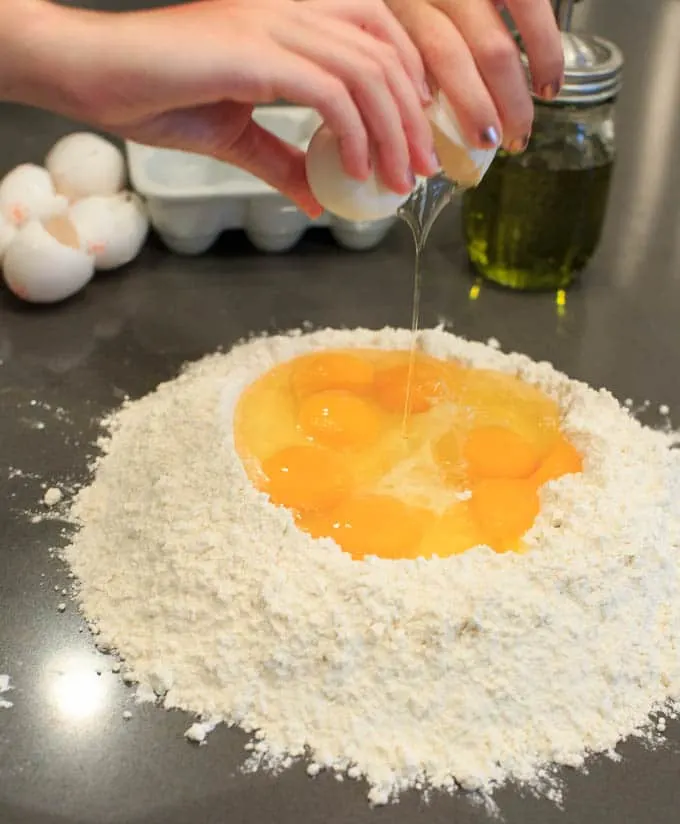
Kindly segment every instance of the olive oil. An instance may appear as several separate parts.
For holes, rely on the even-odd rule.
[[[500,154],[477,188],[465,192],[463,203],[463,220],[468,253],[475,268],[485,277],[504,286],[519,289],[555,289],[567,287],[592,256],[599,242],[604,218],[613,163],[610,159],[589,168],[552,168],[547,164],[522,165],[506,154]]]

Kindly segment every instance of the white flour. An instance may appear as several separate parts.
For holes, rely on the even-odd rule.
[[[253,757],[273,769],[308,754],[312,776],[325,767],[368,779],[372,803],[384,803],[407,787],[479,790],[486,794],[509,779],[538,786],[551,764],[580,766],[589,752],[611,752],[621,739],[651,728],[649,713],[680,697],[680,497],[678,463],[667,435],[644,428],[608,394],[571,381],[545,365],[435,330],[421,335],[425,351],[519,374],[561,402],[566,431],[586,454],[585,474],[561,479],[544,492],[542,512],[528,537],[530,553],[499,555],[483,547],[443,560],[354,562],[329,540],[314,541],[296,529],[288,512],[275,508],[249,484],[233,447],[232,416],[241,388],[275,363],[314,348],[363,346],[408,347],[409,331],[328,331],[256,340],[199,362],[146,398],[128,404],[109,421],[111,435],[91,486],[78,493],[71,515],[82,526],[65,555],[81,583],[82,606],[106,642],[124,654],[128,679],[137,679],[148,694],[164,695],[164,706],[191,710],[210,722],[189,732],[199,741],[217,717],[254,733]]]

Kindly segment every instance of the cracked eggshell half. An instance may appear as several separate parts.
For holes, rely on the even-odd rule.
[[[101,271],[109,271],[126,265],[138,256],[148,235],[149,222],[145,208],[140,198],[129,191],[108,197],[100,196],[88,197],[77,202],[70,207],[68,214],[70,220],[76,228],[83,250],[94,257],[96,270]]]
[[[1,266],[8,248],[15,236],[17,231],[16,227],[5,218],[0,211],[0,266]]]
[[[82,132],[69,135],[58,141],[48,153],[45,164],[53,179],[57,191],[72,201],[95,195],[106,196],[116,194],[124,188],[126,179],[126,166],[123,154],[117,146],[96,134]]]
[[[326,210],[339,217],[349,221],[376,221],[395,215],[400,206],[409,198],[410,194],[397,194],[382,184],[373,172],[365,181],[359,181],[347,175],[343,168],[337,140],[328,127],[322,126],[316,132],[310,142],[306,157],[306,169],[308,183],[315,197]]]
[[[22,164],[10,171],[0,182],[0,211],[5,219],[17,228],[32,220],[43,220],[64,212],[69,204],[67,198],[57,194],[50,174],[45,168],[32,164]]]
[[[440,160],[442,171],[450,180],[464,187],[474,187],[481,181],[496,155],[497,148],[479,149],[470,146],[463,137],[457,118],[450,104],[443,94],[439,92],[427,113],[432,126],[435,148]]]
[[[5,256],[3,267],[4,279],[9,289],[20,299],[34,303],[53,303],[65,300],[80,291],[91,279],[94,273],[94,258],[82,251],[79,237],[71,221],[66,216],[56,216],[44,222],[31,221],[19,230],[10,245]]]

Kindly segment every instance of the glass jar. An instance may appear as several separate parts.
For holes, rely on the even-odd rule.
[[[621,54],[615,46],[598,38],[585,39],[564,33],[566,81],[562,92],[552,104],[536,101],[533,132],[526,152],[520,156],[500,152],[479,186],[464,193],[463,202],[463,226],[468,254],[474,267],[482,276],[503,286],[525,290],[558,289],[567,287],[587,264],[598,246],[604,222],[615,153],[614,105],[620,85]],[[596,65],[607,70],[598,82]],[[571,67],[568,59],[570,46],[572,50]]]

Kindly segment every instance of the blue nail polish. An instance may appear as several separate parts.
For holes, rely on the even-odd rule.
[[[498,133],[495,127],[491,126],[484,130],[481,136],[484,143],[492,147],[497,147],[500,143],[500,138]]]

